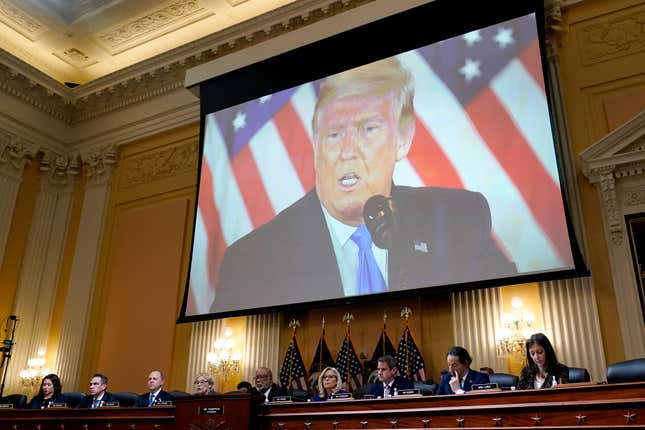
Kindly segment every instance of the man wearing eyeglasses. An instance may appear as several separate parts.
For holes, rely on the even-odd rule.
[[[273,382],[272,371],[266,367],[261,367],[256,370],[254,381],[255,381],[255,386],[261,394],[262,393],[265,397],[265,402],[269,402],[278,396],[286,396],[288,393],[285,387],[280,386]]]

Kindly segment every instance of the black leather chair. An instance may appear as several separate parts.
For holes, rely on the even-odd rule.
[[[569,367],[569,383],[588,382],[591,380],[590,375],[587,369],[585,368]]]
[[[173,390],[175,391],[171,391],[168,393],[174,397],[172,398],[186,397],[191,395],[192,394],[183,391]]]
[[[432,395],[436,392],[437,386],[436,384],[419,381],[415,381],[413,382],[415,390],[416,389],[420,389],[420,394],[425,395]]]
[[[307,391],[303,390],[295,389],[291,389],[288,393],[291,397],[293,401],[300,401],[304,402],[307,401]]]
[[[515,375],[503,373],[494,373],[489,375],[489,379],[491,383],[497,383],[499,388],[503,390],[510,390],[514,387],[517,387],[519,381],[519,377]]]
[[[630,382],[645,381],[645,358],[639,358],[616,363],[615,363],[607,367],[607,382],[611,383]]]
[[[139,395],[135,393],[129,392],[118,392],[112,394],[117,398],[120,407],[133,407]]]
[[[72,408],[76,408],[84,397],[85,397],[85,393],[81,392],[65,392],[61,394],[64,396],[66,400],[67,407]]]
[[[26,407],[27,403],[27,396],[23,394],[12,394],[0,398],[0,404],[12,404],[14,409],[22,409]]]

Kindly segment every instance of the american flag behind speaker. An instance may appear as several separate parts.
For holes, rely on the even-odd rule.
[[[491,210],[493,234],[499,246],[517,266],[519,273],[573,267],[553,144],[534,15],[529,15],[398,55],[400,62],[413,73],[415,85],[416,134],[407,158],[397,163],[393,179],[397,185],[453,187],[479,191],[487,198]],[[209,115],[205,118],[204,145],[186,316],[207,313],[216,295],[217,276],[225,248],[256,228],[266,223],[314,187],[313,155],[311,125],[318,84],[314,82],[296,87]]]

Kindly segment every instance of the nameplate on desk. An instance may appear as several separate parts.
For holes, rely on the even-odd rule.
[[[349,393],[345,393],[341,394],[334,394],[331,398],[330,400],[343,400],[352,399],[352,395]]]
[[[420,395],[420,389],[399,389],[397,392],[397,396],[405,396],[416,395]]]
[[[376,399],[377,397],[375,395],[371,394],[366,394],[362,396],[362,399]]]
[[[472,387],[472,391],[493,390],[498,389],[499,387],[497,383],[485,383],[481,384],[473,384]]]
[[[118,401],[114,401],[116,402],[103,402],[101,406],[103,408],[118,408],[120,405]]]
[[[276,396],[270,401],[273,403],[277,403],[292,402],[292,397],[290,396]]]
[[[50,403],[48,407],[49,408],[66,408],[68,404],[60,402],[55,402],[57,403]]]
[[[14,408],[13,404],[0,404],[0,409],[12,409]]]
[[[160,406],[162,407],[173,406],[173,402],[171,401],[165,400],[167,401],[158,401],[153,404],[154,407]]]
[[[223,414],[224,410],[224,406],[219,406],[217,407],[200,407],[199,410],[199,414],[202,415],[208,415]]]

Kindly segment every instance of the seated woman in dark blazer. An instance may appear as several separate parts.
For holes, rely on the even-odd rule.
[[[558,362],[555,352],[551,343],[547,337],[541,333],[535,333],[526,342],[526,357],[527,365],[522,370],[519,378],[518,389],[532,389],[549,388],[562,383],[567,383],[569,371],[568,367]]]
[[[62,386],[59,377],[55,374],[47,374],[42,380],[38,394],[31,399],[27,406],[28,409],[43,409],[48,407],[53,403],[66,403],[66,399],[62,394]]]
[[[338,370],[332,367],[326,367],[319,375],[317,391],[314,395],[313,401],[325,401],[337,394],[345,394],[348,392],[343,389],[343,384],[341,376]]]

